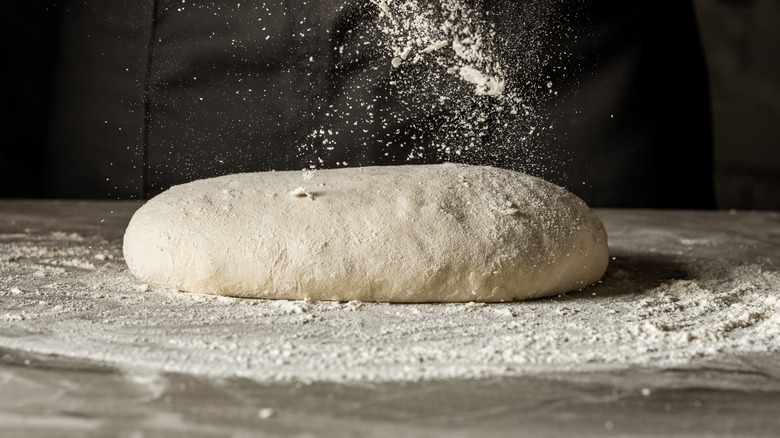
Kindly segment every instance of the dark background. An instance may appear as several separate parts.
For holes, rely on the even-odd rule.
[[[210,25],[199,29],[177,28],[177,22],[164,23],[157,34],[152,35],[153,8],[135,8],[120,0],[97,2],[15,2],[3,7],[2,38],[3,59],[2,152],[0,156],[0,196],[15,197],[57,196],[57,185],[94,186],[94,193],[85,193],[85,197],[143,197],[136,188],[142,180],[154,180],[154,171],[162,174],[175,167],[187,181],[189,169],[203,171],[203,162],[209,163],[208,173],[220,174],[245,164],[233,162],[243,156],[242,149],[257,143],[251,135],[282,139],[295,120],[294,114],[276,114],[277,108],[269,108],[269,114],[248,114],[245,120],[226,116],[242,108],[226,108],[212,102],[198,101],[200,83],[208,83],[211,63],[225,64],[238,73],[225,89],[251,90],[252,73],[264,67],[236,57],[236,53],[267,50],[262,47],[239,47],[228,60],[223,47],[230,44],[231,35],[241,32],[230,18],[208,21]],[[780,13],[780,3],[772,0],[695,0],[695,8],[709,73],[714,127],[714,178],[718,208],[780,209],[780,79],[780,52],[775,45],[780,33],[775,26]],[[179,50],[186,50],[189,39],[180,36],[193,33],[205,38],[217,37],[213,49],[200,48],[203,58],[185,59],[188,77],[178,77],[176,70],[155,72],[170,92],[183,94],[166,96],[168,102],[176,102],[175,108],[162,108],[168,115],[165,128],[179,133],[180,139],[170,139],[168,149],[144,151],[142,146],[149,133],[144,127],[144,83],[151,60],[146,49],[154,41],[161,55],[174,60]],[[177,140],[225,143],[219,133],[230,135],[234,150],[224,151],[224,160],[201,157],[176,149]],[[216,133],[213,139],[188,139],[197,132],[187,132],[188,110],[215,115],[202,122],[213,125],[204,131]],[[278,117],[278,129],[252,130],[245,127],[258,117]],[[160,164],[157,170],[140,168],[138,159],[155,152],[161,156],[147,157]],[[82,142],[111,142],[103,149],[99,143],[91,145],[89,154],[68,153],[79,148]],[[279,166],[274,166],[274,151],[268,150],[264,166],[283,167],[284,157],[278,157]],[[79,116],[79,124],[69,123],[74,109],[90,109]],[[61,71],[77,71],[87,76],[76,80]],[[192,3],[183,3],[191,15],[199,13]],[[659,30],[670,24],[655,16]],[[279,67],[277,71],[308,67],[291,65]],[[278,75],[270,79],[283,84],[289,79]],[[300,96],[301,106],[311,100],[306,96]],[[59,175],[61,181],[46,181],[53,175]],[[259,170],[249,162],[246,170]],[[79,169],[99,169],[88,174]],[[182,130],[169,129],[179,123]],[[68,102],[56,106],[50,102]]]
[[[780,2],[773,0],[695,0],[695,4],[709,72],[714,121],[714,169],[718,207],[723,208],[780,210],[780,45]]]

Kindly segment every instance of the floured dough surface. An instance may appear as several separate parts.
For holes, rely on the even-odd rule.
[[[125,234],[123,252],[131,272],[146,283],[192,292],[245,297],[350,301],[425,302],[507,301],[553,295],[584,287],[600,279],[608,264],[607,235],[601,222],[580,199],[558,186],[518,172],[490,167],[449,164],[351,168],[302,172],[270,172],[235,174],[178,185],[150,200],[134,214]]]

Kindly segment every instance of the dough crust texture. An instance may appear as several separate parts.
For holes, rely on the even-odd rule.
[[[130,272],[148,284],[192,292],[240,297],[385,302],[500,302],[548,296],[582,288],[599,280],[608,266],[607,234],[601,222],[581,199],[562,188],[538,178],[505,169],[457,164],[441,164],[333,169],[313,172],[268,172],[236,174],[196,181],[173,187],[149,201],[135,213],[125,233],[123,251]]]

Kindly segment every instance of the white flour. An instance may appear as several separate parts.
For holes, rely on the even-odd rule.
[[[542,50],[544,40],[550,32],[565,34],[571,32],[562,13],[550,17],[545,6],[550,1],[534,0],[521,6],[497,6],[499,12],[494,12],[491,2],[456,0],[430,2],[414,0],[372,0],[365,5],[373,17],[355,37],[355,45],[338,48],[358,57],[361,51],[370,51],[378,61],[365,68],[377,70],[377,77],[346,85],[355,96],[363,96],[361,102],[352,102],[348,109],[329,108],[323,126],[308,137],[312,145],[302,146],[302,151],[316,157],[310,166],[317,168],[332,151],[346,150],[358,145],[339,143],[339,135],[345,133],[331,130],[332,125],[347,124],[354,133],[378,125],[388,134],[364,139],[364,145],[386,150],[389,155],[403,149],[408,162],[416,163],[434,159],[480,164],[502,165],[528,171],[554,161],[540,159],[542,138],[552,127],[541,109],[541,102],[557,93],[548,75],[567,55],[550,49]],[[388,102],[396,107],[391,111],[381,111]],[[509,22],[512,29],[496,28]]]
[[[394,56],[391,61],[392,67],[399,68],[406,64],[426,64],[432,77],[420,84],[406,82],[401,86],[414,88],[416,92],[438,93],[436,85],[431,79],[441,79],[443,73],[452,75],[457,74],[465,81],[474,85],[474,94],[498,97],[503,94],[506,78],[506,73],[495,47],[497,40],[495,29],[486,18],[474,8],[459,0],[426,3],[413,0],[387,2],[382,0],[378,3],[381,12],[378,27],[381,33],[381,44],[389,54]]]
[[[152,289],[128,277],[117,240],[108,241],[82,234],[21,232],[0,234],[0,347],[102,361],[136,372],[173,371],[223,377],[240,376],[260,381],[390,381],[507,376],[550,371],[612,369],[633,366],[675,366],[745,354],[780,352],[780,275],[777,271],[777,248],[745,232],[699,230],[695,227],[658,229],[624,218],[620,227],[603,214],[616,258],[602,283],[586,290],[551,299],[502,304],[402,305],[357,303],[269,301],[196,295]]]

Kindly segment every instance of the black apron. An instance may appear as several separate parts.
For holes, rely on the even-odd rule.
[[[534,2],[500,1],[468,2],[495,31],[503,63],[533,64],[532,78],[524,68],[510,68],[508,80],[542,90],[530,104],[538,116],[530,145],[513,147],[491,154],[435,152],[442,139],[437,127],[491,96],[476,96],[450,106],[425,101],[439,95],[438,84],[415,103],[391,85],[404,69],[422,68],[409,64],[393,69],[390,54],[376,41],[380,7],[370,1],[204,2],[115,0],[84,5],[75,1],[61,9],[61,33],[48,146],[43,150],[42,195],[58,197],[146,198],[180,182],[238,172],[303,169],[313,164],[319,167],[380,165],[452,161],[494,165],[525,171],[563,186],[597,207],[714,208],[711,169],[711,130],[706,75],[691,4],[678,1],[628,2]],[[529,128],[524,114],[484,120],[476,149],[490,149],[492,144],[521,143],[516,127]],[[448,136],[453,148],[461,148],[459,135]],[[534,27],[547,29],[531,42]]]

